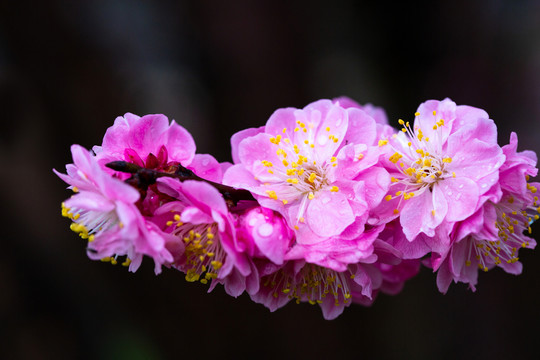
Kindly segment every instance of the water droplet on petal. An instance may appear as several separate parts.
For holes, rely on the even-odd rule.
[[[324,146],[329,140],[329,139],[328,135],[324,134],[320,134],[317,140],[319,145]]]
[[[462,194],[460,193],[458,193],[455,198],[456,200],[460,200]]]
[[[272,225],[268,223],[263,223],[265,224],[261,224],[258,228],[258,232],[260,236],[266,237],[270,236],[273,232],[273,227]]]
[[[461,184],[457,187],[460,189],[464,187],[463,186],[465,185]]]
[[[486,188],[487,186],[486,182],[485,184],[484,182],[481,186],[482,188]]]
[[[326,196],[321,199],[321,200],[323,204],[326,204],[330,202],[330,198],[327,196]]]
[[[254,217],[253,217],[251,218],[250,218],[248,222],[249,226],[253,226],[251,227],[255,226],[255,225],[257,221],[258,220]]]
[[[449,196],[450,196],[454,193],[452,191],[448,191],[447,194]]]

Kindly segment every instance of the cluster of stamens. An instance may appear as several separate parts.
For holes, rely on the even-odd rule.
[[[295,143],[289,135],[289,129],[283,128],[283,133],[269,139],[276,147],[276,153],[281,159],[282,166],[275,166],[271,161],[261,160],[262,164],[268,168],[268,173],[275,175],[279,180],[272,183],[264,183],[265,186],[272,186],[273,190],[266,190],[268,197],[286,204],[297,199],[301,199],[302,203],[297,221],[302,222],[302,214],[305,208],[305,200],[312,200],[318,191],[327,189],[332,192],[339,192],[339,187],[330,184],[327,176],[328,168],[337,166],[337,159],[334,155],[329,159],[321,159],[317,156],[315,138],[314,125],[310,123],[308,125],[298,120],[293,132],[300,132],[305,133],[304,139],[296,138],[300,143]],[[324,128],[329,135],[319,135],[317,142],[324,144],[328,141],[336,143],[340,140],[330,133],[330,127]]]
[[[355,275],[348,272],[341,273],[330,269],[311,264],[306,264],[300,272],[294,277],[281,270],[271,275],[267,276],[263,283],[264,287],[269,287],[273,289],[272,296],[277,299],[281,294],[287,295],[289,299],[295,299],[297,304],[306,300],[313,305],[322,303],[324,298],[331,295],[334,299],[334,306],[347,305],[352,297],[348,284],[349,278],[353,279]]]
[[[182,222],[179,214],[175,214],[172,220],[167,221],[167,226],[174,227],[173,234],[183,239],[185,246],[185,262],[182,266],[185,270],[186,275],[185,279],[190,282],[200,281],[201,283],[206,284],[211,280],[217,278],[224,261],[226,254],[220,244],[217,234],[217,224],[202,224],[196,225]]]
[[[529,238],[524,236],[524,232],[532,234],[531,224],[540,218],[540,207],[538,204],[538,197],[534,195],[532,204],[524,205],[511,196],[496,204],[497,221],[496,219],[495,226],[498,231],[499,240],[493,241],[472,239],[466,263],[467,267],[471,265],[471,257],[474,257],[478,262],[478,268],[484,271],[488,271],[488,264],[498,265],[504,262],[511,264],[519,261],[518,252],[519,248],[528,248],[530,245]],[[533,195],[537,191],[536,187],[527,184],[528,189]]]
[[[123,227],[122,223],[118,221],[118,217],[114,211],[103,213],[92,211],[68,208],[63,202],[61,211],[62,216],[71,219],[70,229],[77,234],[83,239],[93,243],[97,235],[116,226]],[[104,262],[109,262],[113,265],[118,264],[118,255],[101,259]],[[124,266],[129,266],[131,259],[127,258],[121,264]],[[75,186],[72,191],[78,192],[78,190]]]
[[[448,166],[452,161],[452,157],[442,156],[442,137],[439,131],[436,132],[437,140],[431,142],[429,137],[424,136],[422,129],[419,127],[411,128],[410,123],[400,119],[398,123],[404,127],[400,130],[407,134],[410,139],[407,143],[407,147],[405,151],[401,152],[391,145],[395,152],[388,159],[395,165],[398,172],[397,177],[391,177],[391,183],[405,185],[404,189],[386,196],[384,200],[389,201],[395,198],[400,198],[400,200],[407,200],[428,190],[432,189],[433,186],[440,181],[450,177],[456,177],[455,172],[449,171]],[[445,126],[444,119],[439,119],[433,126],[433,130],[438,130]],[[379,140],[379,146],[384,146],[389,144],[388,140]],[[398,208],[394,209],[394,213],[399,213]],[[433,111],[433,115],[436,119],[436,111]],[[414,116],[419,116],[418,111]],[[431,215],[435,215],[433,210]],[[396,134],[393,138],[397,138]]]

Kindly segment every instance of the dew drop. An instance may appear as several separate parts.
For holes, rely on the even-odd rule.
[[[463,186],[465,185],[461,184],[457,187],[460,189],[464,187]]]
[[[454,193],[452,191],[448,191],[447,194],[449,196],[450,196]]]
[[[330,202],[330,199],[327,195],[325,198],[324,196],[321,200],[323,204],[326,204]]]
[[[320,134],[317,140],[319,145],[324,146],[329,140],[329,138],[327,134]]]
[[[486,188],[487,186],[486,182],[485,184],[484,182],[481,186],[482,188]]]
[[[455,198],[456,200],[460,200],[462,194],[461,193],[457,193],[457,194]]]
[[[258,228],[258,234],[261,236],[266,237],[270,236],[273,232],[273,227],[272,225],[268,223],[263,223],[265,224],[261,224]]]
[[[257,219],[254,217],[252,217],[248,222],[249,226],[253,226],[252,227],[256,225]]]

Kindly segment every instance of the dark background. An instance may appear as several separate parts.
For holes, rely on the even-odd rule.
[[[520,149],[540,149],[540,1],[479,1],[427,2],[414,5],[391,1],[224,1],[164,2],[105,0],[97,1],[3,1],[0,6],[0,145],[2,220],[0,263],[0,356],[9,359],[72,358],[95,359],[241,358],[355,358],[376,359],[539,358],[539,286],[540,258],[537,251],[521,251],[524,273],[517,278],[498,269],[481,275],[477,293],[471,293],[463,284],[453,285],[446,297],[437,292],[434,275],[425,269],[397,296],[380,296],[373,307],[350,306],[338,320],[324,321],[318,307],[291,304],[273,314],[247,297],[231,298],[219,288],[208,295],[204,285],[187,283],[180,272],[166,271],[156,278],[148,260],[137,273],[85,258],[85,243],[68,229],[69,222],[60,216],[60,204],[70,193],[50,169],[62,169],[70,160],[69,146],[75,142],[88,148],[99,143],[115,117],[129,111],[138,114],[163,113],[175,119],[193,134],[200,152],[212,153],[221,161],[230,160],[229,137],[240,129],[263,125],[275,108],[290,106],[301,107],[317,99],[347,95],[363,103],[370,102],[385,108],[393,125],[399,118],[412,119],[417,106],[425,100],[449,97],[458,103],[485,108],[499,126],[499,141],[506,144],[511,130],[519,133]]]

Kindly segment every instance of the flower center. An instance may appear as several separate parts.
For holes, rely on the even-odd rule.
[[[338,192],[339,188],[331,184],[328,178],[329,169],[337,166],[337,159],[334,155],[329,158],[323,158],[318,151],[320,147],[331,141],[336,143],[340,140],[330,133],[330,126],[325,129],[328,134],[319,134],[318,139],[315,139],[314,125],[310,123],[307,125],[301,121],[297,121],[297,127],[293,130],[294,136],[289,136],[289,129],[283,128],[283,133],[271,138],[270,141],[274,146],[276,153],[281,160],[277,165],[267,160],[261,161],[269,173],[274,175],[274,180],[263,184],[269,188],[266,192],[269,197],[287,204],[297,200],[301,201],[312,200],[319,191],[326,190],[333,192]],[[297,219],[302,219],[302,212],[298,213]]]
[[[292,276],[281,270],[265,278],[263,286],[273,288],[272,295],[275,298],[284,295],[291,299],[296,299],[297,304],[303,301],[307,301],[311,304],[321,304],[328,295],[333,297],[335,306],[348,304],[352,296],[349,288],[347,276],[348,272],[339,272],[311,264],[306,264],[296,276]],[[354,278],[354,275],[350,274],[350,278]]]
[[[204,284],[207,284],[209,280],[216,279],[226,257],[226,253],[221,246],[217,229],[217,224],[194,224],[180,222],[180,214],[175,214],[173,220],[167,221],[167,226],[172,227],[172,234],[183,239],[185,246],[185,262],[179,266],[186,273],[185,277],[187,281],[192,282],[199,281]]]
[[[385,199],[389,201],[395,198],[400,198],[400,200],[407,200],[426,191],[432,189],[434,185],[447,178],[452,177],[456,177],[455,172],[451,171],[451,164],[453,158],[443,155],[442,144],[442,129],[444,126],[444,119],[436,120],[436,111],[432,111],[436,123],[433,126],[436,136],[435,140],[425,137],[421,128],[416,126],[414,130],[410,128],[410,123],[399,119],[399,124],[403,126],[402,131],[408,135],[408,140],[405,146],[403,139],[400,143],[399,149],[391,145],[395,153],[388,158],[396,166],[397,174],[391,178],[392,185],[400,184],[405,186],[403,190],[398,191],[393,195],[387,195]],[[388,140],[379,140],[379,146],[383,146],[388,144]],[[397,208],[393,212],[398,213]],[[418,116],[421,114],[417,113],[414,115]],[[396,134],[393,138],[397,138]]]
[[[102,212],[98,211],[66,207],[64,203],[62,203],[62,216],[69,218],[73,221],[70,226],[71,230],[79,234],[82,239],[86,239],[90,242],[94,241],[96,236],[99,236],[100,234],[118,226],[122,228],[123,224],[120,222],[115,210],[107,212]]]

